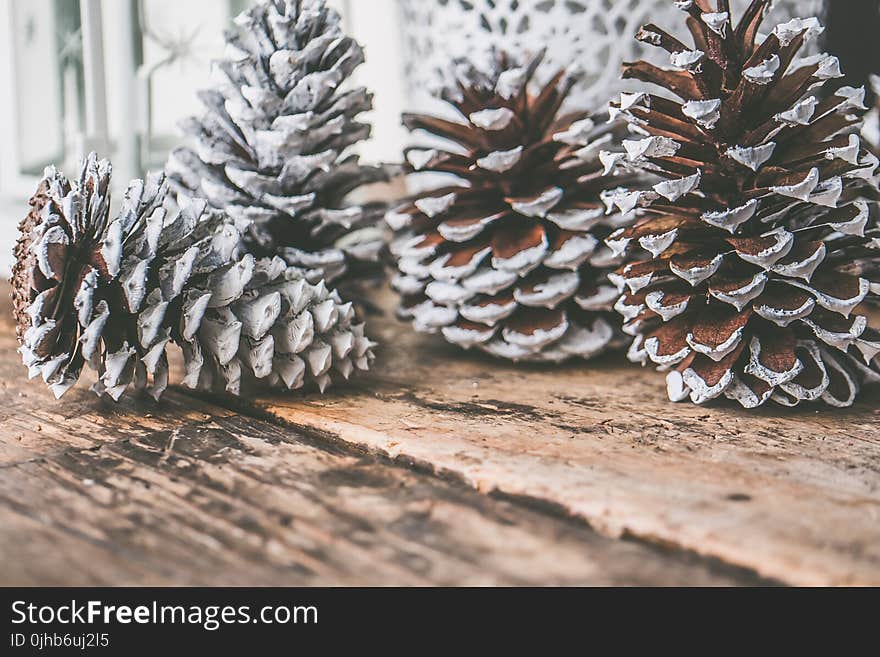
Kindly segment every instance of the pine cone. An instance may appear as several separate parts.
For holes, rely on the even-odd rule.
[[[364,324],[356,323],[351,301],[344,304],[335,290],[329,291],[323,281],[316,284],[308,283],[301,270],[289,266],[279,257],[254,260],[248,253],[241,261],[215,274],[215,279],[226,294],[223,305],[211,308],[218,296],[216,289],[208,298],[208,310],[201,319],[194,313],[192,329],[181,336],[181,344],[187,365],[186,385],[203,389],[223,389],[239,395],[242,379],[258,380],[267,385],[294,390],[313,383],[322,392],[331,384],[333,376],[347,380],[356,370],[367,370],[373,358],[374,343],[364,336]]]
[[[544,53],[519,65],[507,53],[492,52],[492,70],[483,71],[463,60],[456,62],[457,84],[441,91],[442,98],[457,112],[458,122],[422,115],[404,115],[404,124],[411,130],[424,130],[452,145],[430,149],[407,149],[409,171],[448,174],[452,183],[420,194],[388,213],[386,220],[398,235],[392,247],[399,271],[392,284],[404,297],[398,314],[412,320],[417,331],[440,332],[448,341],[467,348],[477,347],[493,355],[514,360],[559,361],[575,356],[586,358],[620,342],[619,321],[612,311],[616,291],[606,274],[621,262],[602,243],[612,230],[628,220],[619,213],[607,215],[603,198],[610,198],[619,180],[604,176],[598,149],[613,142],[622,126],[611,127],[582,111],[564,114],[559,110],[579,75],[575,70],[560,71],[534,95],[527,89]]]
[[[616,273],[628,289],[616,306],[626,319],[624,329],[635,337],[629,358],[666,368],[669,398],[701,403],[723,395],[750,409],[769,400],[785,405],[820,399],[833,406],[851,405],[862,383],[880,381],[880,335],[860,312],[862,302],[876,300],[880,291],[880,237],[874,203],[859,196],[877,196],[876,184],[870,182],[878,160],[859,145],[858,131],[865,90],[843,87],[822,101],[808,92],[840,74],[835,57],[796,58],[803,43],[821,29],[816,19],[794,20],[776,27],[759,45],[755,39],[769,0],[754,0],[734,27],[725,1],[713,12],[708,0],[679,1],[695,46],[689,47],[654,24],[643,27],[636,38],[669,51],[673,69],[661,68],[642,61],[625,65],[624,77],[661,86],[680,101],[641,92],[624,95],[613,105],[645,138],[625,143],[629,163],[667,179],[650,189],[621,194],[618,200],[622,208],[643,207],[641,220],[611,236],[607,242],[619,251],[640,245],[654,256],[625,266]]]
[[[370,126],[357,121],[358,116],[372,107],[372,96],[363,88],[348,89],[345,83],[364,58],[360,45],[341,31],[339,15],[320,0],[265,0],[237,17],[235,29],[226,35],[228,55],[215,65],[221,79],[215,87],[199,94],[206,111],[201,118],[189,118],[182,127],[196,146],[173,151],[166,168],[176,192],[206,199],[211,205],[229,215],[243,232],[248,249],[258,257],[279,255],[289,264],[306,270],[310,282],[334,283],[341,291],[359,295],[359,284],[382,276],[383,268],[379,261],[384,242],[380,226],[385,204],[347,205],[346,197],[364,184],[389,180],[390,168],[365,166],[347,149],[370,136]]]
[[[58,398],[76,383],[86,362],[99,373],[93,391],[118,399],[130,384],[159,398],[168,383],[167,345],[173,341],[183,348],[187,375],[184,383],[193,387],[223,387],[237,394],[243,371],[254,378],[295,388],[312,379],[322,389],[328,384],[331,365],[346,379],[354,368],[366,369],[372,344],[364,339],[362,325],[351,326],[351,305],[344,305],[321,284],[313,286],[279,260],[255,260],[251,254],[240,256],[241,236],[230,221],[218,213],[207,211],[205,202],[193,202],[171,216],[165,206],[167,187],[161,174],[130,184],[117,217],[109,219],[111,165],[91,155],[84,162],[80,178],[72,182],[50,167],[31,201],[31,211],[21,224],[13,276],[13,306],[22,357],[32,377],[40,374]]]

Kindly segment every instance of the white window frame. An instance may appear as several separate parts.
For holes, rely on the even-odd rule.
[[[13,0],[0,0],[0,98],[6,99],[0,102],[0,142],[3,146],[0,150],[0,200],[6,201],[30,197],[39,181],[38,176],[21,174],[20,151],[17,105],[11,100],[16,92],[17,84],[13,46]],[[80,0],[81,20],[83,31],[83,61],[86,84],[86,133],[80,136],[80,150],[98,148],[103,150],[107,145],[107,107],[102,38],[101,0]]]
[[[4,99],[0,104],[0,142],[3,146],[0,150],[0,199],[5,200],[27,198],[33,191],[37,183],[37,177],[21,174],[18,137],[16,128],[19,124],[16,103],[10,101],[15,95],[16,83],[15,58],[13,51],[14,40],[12,35],[13,13],[12,0],[0,0],[0,98]]]
[[[114,164],[120,179],[136,176],[137,156],[135,149],[137,127],[131,119],[134,112],[135,72],[131,53],[112,53],[120,63],[118,78],[111,81],[120,87],[126,105],[112,110],[122,113],[128,120],[122,123],[129,127],[129,133],[117,135],[114,144],[109,143],[107,80],[104,67],[103,29],[125,30],[131,19],[130,11],[113,11],[102,17],[102,0],[80,0],[85,84],[85,133],[79,136],[72,161],[92,149],[106,154],[114,146]],[[395,159],[404,134],[399,124],[399,111],[404,103],[400,44],[393,39],[398,18],[396,0],[328,0],[328,4],[338,9],[344,17],[345,29],[366,46],[369,60],[357,73],[357,81],[367,85],[375,92],[377,109],[372,116],[376,141],[364,147],[369,159],[384,160]],[[17,85],[12,33],[14,4],[24,0],[0,0],[0,204],[19,203],[30,196],[38,183],[38,176],[21,174],[17,108],[13,99]]]

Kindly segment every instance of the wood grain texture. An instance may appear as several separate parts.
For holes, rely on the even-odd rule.
[[[516,367],[477,354],[458,351],[389,319],[373,321],[370,328],[382,343],[374,371],[349,389],[332,391],[326,398],[263,397],[253,402],[254,413],[266,413],[295,427],[318,431],[358,448],[463,481],[482,492],[531,500],[582,520],[609,537],[623,536],[693,551],[794,584],[880,584],[880,446],[878,390],[869,390],[855,407],[846,410],[766,408],[750,413],[723,402],[704,407],[667,402],[663,375],[627,364],[620,354],[589,363],[550,367]]]
[[[99,400],[81,384],[57,403],[40,382],[26,383],[6,313],[0,325],[0,585],[302,585],[665,584],[714,585],[766,583],[752,573],[683,553],[601,536],[583,525],[480,494],[460,485],[344,449],[314,430],[302,431],[245,416],[174,391],[159,404],[131,399],[119,404]]]

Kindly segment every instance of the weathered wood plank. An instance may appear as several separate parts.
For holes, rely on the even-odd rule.
[[[317,429],[359,448],[420,466],[435,473],[458,478],[481,491],[528,498],[552,504],[610,536],[628,535],[660,544],[680,547],[753,569],[766,576],[801,584],[880,584],[880,445],[878,391],[868,392],[857,406],[849,410],[773,409],[744,413],[725,403],[704,407],[666,402],[663,375],[626,364],[622,358],[608,357],[589,364],[558,367],[516,367],[474,354],[464,354],[388,319],[371,322],[382,343],[375,370],[351,389],[320,397],[269,396],[254,402],[255,408],[296,426]]]
[[[98,400],[81,385],[56,403],[41,383],[25,383],[6,318],[0,326],[0,585],[279,585],[566,584],[749,584],[762,582],[751,573],[722,566],[689,555],[605,537],[578,523],[542,514],[510,502],[485,497],[465,487],[344,449],[270,422],[238,415],[173,391],[159,405],[146,401],[126,401],[118,405]]]

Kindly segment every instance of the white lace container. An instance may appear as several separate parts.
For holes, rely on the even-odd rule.
[[[619,78],[622,62],[644,57],[648,52],[633,37],[641,25],[651,22],[675,34],[684,32],[681,12],[671,0],[399,0],[401,27],[405,48],[407,97],[409,109],[423,109],[430,105],[430,94],[442,78],[452,59],[465,55],[476,56],[491,46],[503,47],[513,52],[536,51],[546,46],[548,51],[543,70],[545,75],[576,61],[586,70],[585,78],[572,97],[572,102],[584,103],[588,107],[600,108],[618,91],[627,87]],[[764,24],[765,33],[778,23],[797,17],[819,15],[822,0],[778,0]],[[733,20],[738,19],[750,0],[732,0]]]

